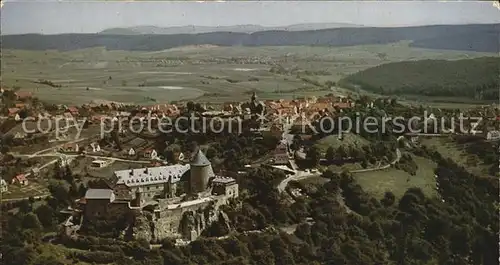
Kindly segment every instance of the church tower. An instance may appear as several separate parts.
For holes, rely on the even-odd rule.
[[[251,98],[251,102],[254,103],[256,102],[257,98],[256,92],[254,91]]]
[[[190,168],[189,189],[192,194],[201,192],[205,191],[208,187],[208,183],[210,178],[214,176],[213,170],[210,161],[206,157],[200,149],[196,154],[190,164]]]

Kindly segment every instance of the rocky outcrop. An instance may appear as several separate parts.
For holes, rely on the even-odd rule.
[[[133,237],[136,239],[141,239],[145,240],[149,242],[153,239],[153,235],[151,231],[151,226],[150,221],[145,214],[139,214],[135,216],[135,222],[133,228]]]
[[[221,225],[227,229],[227,231],[231,231],[232,229],[230,220],[228,215],[223,211],[222,210],[219,214],[219,220],[218,220]]]

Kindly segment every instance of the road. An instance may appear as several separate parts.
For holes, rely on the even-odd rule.
[[[295,170],[295,174],[288,175],[286,176],[288,177],[281,181],[277,187],[278,191],[281,193],[285,190],[289,182],[293,180],[298,180],[307,179],[307,178],[320,176],[323,173],[315,173],[303,171]],[[391,162],[383,166],[374,167],[374,168],[355,170],[350,171],[350,173],[358,173],[374,171],[386,169],[392,166],[398,162],[401,158],[402,155],[400,149],[396,149],[396,158]],[[340,173],[342,172],[338,172],[336,173]]]
[[[134,160],[124,159],[108,156],[91,155],[81,154],[83,155],[77,154],[66,154],[57,152],[53,152],[51,153],[40,154],[34,155],[12,154],[15,157],[31,157],[29,158],[36,157],[77,157],[81,156],[88,157],[96,159],[108,159],[108,160],[125,162],[136,163],[147,164],[151,163],[151,161],[143,160]]]
[[[290,134],[291,129],[294,122],[299,116],[297,115],[293,115],[295,116],[291,116],[289,122],[285,121],[283,125],[283,129],[282,138],[283,139],[287,141],[290,146],[293,142],[294,135],[292,134]]]
[[[311,177],[316,177],[321,176],[322,173],[316,172],[315,173],[297,170],[295,174],[289,175],[286,176],[288,177],[281,181],[277,187],[278,191],[281,193],[284,191],[290,181],[295,181],[308,178]]]
[[[29,199],[31,197],[24,197],[20,198],[16,198],[6,199],[1,199],[0,201],[1,203],[10,202],[20,201]],[[41,195],[32,197],[36,200],[38,200],[46,198],[51,195],[49,194],[45,194]]]

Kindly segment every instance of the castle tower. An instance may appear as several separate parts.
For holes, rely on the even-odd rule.
[[[204,192],[208,187],[209,178],[214,176],[214,175],[211,163],[206,157],[200,149],[192,160],[190,164],[190,176],[189,181],[190,193],[194,194],[195,193]]]

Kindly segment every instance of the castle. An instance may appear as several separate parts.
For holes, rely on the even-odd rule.
[[[214,174],[211,163],[200,149],[189,164],[124,170],[114,172],[113,180],[114,184],[108,189],[88,189],[82,204],[83,220],[91,222],[100,217],[119,216],[132,213],[135,217],[137,227],[138,220],[142,219],[146,225],[144,229],[138,228],[134,236],[138,238],[144,238],[150,240],[160,240],[166,238],[177,238],[191,240],[196,239],[207,226],[221,216],[219,207],[228,203],[230,198],[238,198],[238,185],[234,178],[219,176]],[[179,185],[186,183],[185,188]]]

